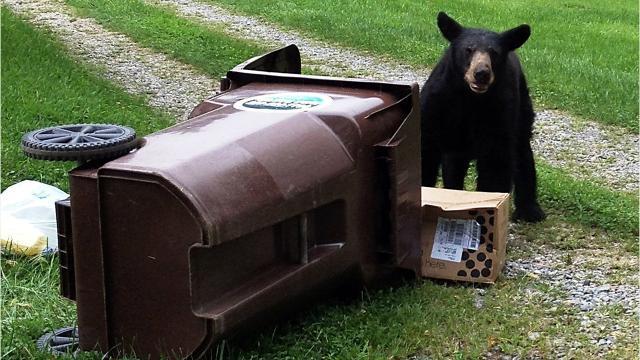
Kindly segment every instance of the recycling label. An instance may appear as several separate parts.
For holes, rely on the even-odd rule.
[[[282,93],[266,94],[247,98],[234,103],[234,108],[246,111],[271,112],[300,112],[321,107],[330,104],[334,99],[324,94],[305,92],[284,92]]]

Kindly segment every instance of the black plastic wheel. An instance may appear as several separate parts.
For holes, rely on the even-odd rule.
[[[41,350],[55,355],[72,354],[78,351],[79,349],[77,328],[73,327],[65,327],[45,334],[37,340],[37,347]]]
[[[84,161],[102,159],[110,159],[118,157],[127,153],[139,146],[139,142],[133,129],[124,126],[104,124],[79,124],[75,125],[63,125],[36,130],[23,135],[21,144],[23,151],[27,156],[38,159],[47,160],[76,161]]]

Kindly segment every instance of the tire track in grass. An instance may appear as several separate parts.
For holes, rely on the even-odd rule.
[[[56,34],[68,48],[73,56],[93,65],[103,72],[105,77],[123,86],[127,92],[146,95],[151,106],[163,109],[183,120],[193,108],[203,99],[217,91],[218,82],[194,70],[189,66],[173,60],[162,54],[141,47],[124,35],[109,31],[91,19],[75,17],[70,7],[56,1],[42,0],[4,0],[3,2],[15,13],[22,16],[37,27],[43,28]]]
[[[572,117],[562,112],[538,109],[534,140],[532,145],[537,156],[551,164],[571,173],[575,178],[592,181],[615,190],[631,192],[639,189],[640,158],[638,136],[620,128],[605,125]],[[284,45],[294,43],[299,46],[304,58],[314,64],[319,64],[318,69],[323,72],[335,75],[351,72],[361,76],[366,76],[377,79],[417,82],[421,85],[430,73],[424,69],[415,69],[411,67],[331,45],[309,38],[293,31],[283,30],[272,24],[256,18],[234,14],[220,7],[191,0],[144,0],[149,4],[169,6],[180,15],[202,23],[224,24],[227,32],[233,36],[264,43]]]

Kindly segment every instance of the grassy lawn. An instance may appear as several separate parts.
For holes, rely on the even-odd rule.
[[[558,169],[538,161],[537,166],[539,195],[541,204],[545,209],[553,209],[559,211],[566,220],[570,222],[578,223],[584,226],[603,229],[617,236],[619,242],[623,244],[627,250],[634,253],[638,253],[638,197],[630,194],[617,192],[595,185],[586,181],[573,179]]]
[[[2,348],[0,355],[3,359],[46,359],[45,354],[41,353],[36,349],[35,342],[44,332],[71,325],[75,322],[75,305],[61,298],[57,291],[59,285],[58,261],[57,257],[41,257],[30,259],[4,255],[2,261]]]
[[[585,345],[574,354],[576,358],[594,358],[595,347],[577,330],[579,325],[573,306],[563,305],[551,309],[534,296],[528,295],[531,291],[547,294],[557,291],[543,286],[529,277],[501,280],[494,286],[485,289],[482,309],[477,308],[478,291],[475,287],[422,280],[393,288],[369,293],[354,301],[329,303],[301,315],[292,321],[267,329],[247,338],[223,344],[218,350],[219,358],[270,359],[403,359],[409,357],[447,359],[476,359],[493,346],[499,346],[505,353],[525,356],[534,352],[548,358],[554,352],[553,341],[557,337],[574,338]],[[169,116],[146,106],[144,98],[131,95],[95,75],[95,70],[73,62],[50,34],[34,30],[2,9],[2,143],[2,188],[24,179],[35,179],[67,189],[66,172],[74,164],[37,161],[24,158],[19,149],[20,135],[29,130],[55,124],[98,121],[133,126],[141,135],[166,127],[174,120]],[[638,200],[634,197],[570,178],[559,170],[544,164],[539,167],[541,202],[550,209],[551,219],[541,224],[523,227],[533,245],[549,245],[560,248],[580,248],[588,246],[582,236],[595,231],[626,245],[628,250],[636,249]],[[262,51],[262,47],[230,39],[215,28],[200,26],[176,17],[169,11],[153,8],[136,1],[102,2],[67,0],[85,15],[95,17],[105,26],[128,35],[140,44],[168,54],[213,76],[219,76],[233,66]],[[43,332],[72,324],[75,316],[72,304],[58,296],[57,257],[24,258],[4,255],[2,259],[1,319],[2,333],[0,357],[8,359],[50,359],[49,355],[37,352],[34,341]],[[567,233],[562,241],[546,237],[557,224],[566,221],[574,222],[578,231]],[[634,344],[626,345],[612,356],[631,359],[638,352]],[[82,354],[79,359],[100,359],[98,354]],[[532,332],[542,334],[535,339],[528,336]]]
[[[569,318],[573,311],[570,307],[546,308],[543,303],[524,295],[527,291],[545,293],[553,290],[538,285],[524,277],[513,280],[500,282],[485,292],[483,309],[479,310],[474,304],[478,301],[478,290],[470,287],[455,286],[425,280],[392,289],[377,291],[352,304],[337,306],[324,306],[307,314],[298,322],[289,323],[273,332],[259,336],[258,348],[244,349],[241,344],[231,343],[229,350],[231,358],[254,359],[375,359],[385,360],[416,359],[482,359],[488,348],[499,346],[505,354],[518,354],[522,358],[535,353],[542,358],[552,358],[552,338],[570,335],[577,341],[584,341],[585,336],[576,331],[579,324],[575,321],[560,322],[553,319]],[[573,353],[575,359],[594,359],[594,347],[587,346]],[[549,337],[532,340],[528,334],[545,332]],[[633,351],[626,353],[622,351],[622,357],[632,355]]]
[[[436,27],[435,20],[438,11],[445,11],[466,26],[489,28],[499,32],[526,22],[532,26],[532,37],[519,51],[537,104],[545,107],[566,110],[586,118],[626,127],[634,131],[638,131],[638,2],[618,0],[604,2],[596,0],[541,1],[513,0],[482,1],[440,0],[425,2],[405,0],[392,1],[378,0],[364,0],[329,2],[310,0],[260,0],[250,1],[228,0],[206,0],[224,5],[253,16],[259,16],[288,28],[296,29],[324,40],[388,56],[414,65],[434,67],[446,44]]]

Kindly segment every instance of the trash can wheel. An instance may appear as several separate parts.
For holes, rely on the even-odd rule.
[[[56,355],[71,354],[79,350],[77,327],[65,327],[42,335],[37,341],[36,346],[41,350]]]
[[[27,156],[38,159],[45,160],[76,161],[84,161],[102,159],[112,159],[125,154],[139,146],[139,142],[133,129],[124,126],[104,124],[77,124],[57,126],[36,130],[28,133],[23,136],[21,141],[22,149]]]

